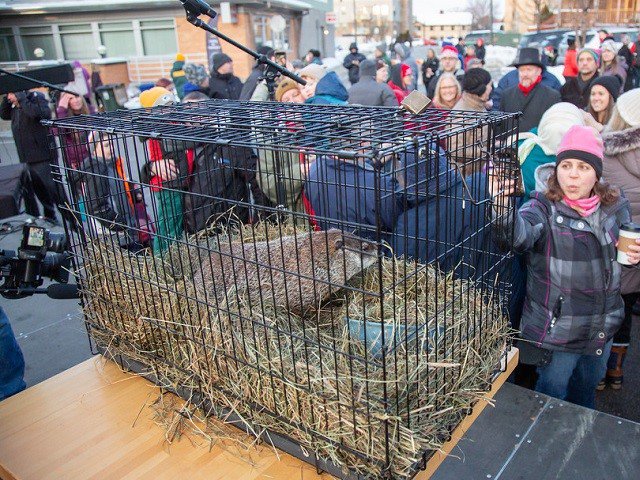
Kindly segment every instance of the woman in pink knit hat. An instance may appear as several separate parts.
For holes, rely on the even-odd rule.
[[[538,168],[554,167],[544,190],[531,192],[529,201],[522,206],[514,217],[506,214],[500,228],[504,236],[513,231],[513,249],[519,253],[526,253],[527,271],[527,290],[520,328],[522,362],[537,365],[537,391],[590,408],[595,407],[595,389],[605,372],[613,337],[621,325],[624,315],[624,307],[620,287],[622,266],[616,260],[616,245],[620,226],[631,221],[628,201],[622,197],[619,190],[602,181],[603,161],[603,140],[593,127],[572,126],[563,137],[557,152],[555,165],[544,165]],[[512,183],[502,184],[495,177],[491,183],[491,192],[494,199],[494,216],[505,214],[511,205]],[[630,247],[629,260],[634,265],[640,263],[640,240]]]

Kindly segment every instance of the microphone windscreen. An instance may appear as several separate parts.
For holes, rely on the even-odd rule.
[[[47,289],[47,296],[53,299],[76,299],[80,298],[78,286],[77,284],[60,284],[56,283],[51,285]]]

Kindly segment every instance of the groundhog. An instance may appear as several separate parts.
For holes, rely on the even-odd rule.
[[[265,303],[287,308],[297,314],[302,314],[310,308],[316,308],[334,292],[344,286],[349,279],[375,263],[378,256],[377,246],[354,235],[331,229],[266,241],[246,243],[234,242],[221,244],[218,251],[211,251],[208,258],[204,258],[200,269],[194,276],[195,286],[203,286],[207,295],[212,294],[220,301],[234,302],[237,294],[242,300],[250,302],[252,308],[260,309]]]

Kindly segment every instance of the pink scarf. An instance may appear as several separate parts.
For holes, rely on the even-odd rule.
[[[577,211],[582,217],[586,217],[590,215],[595,212],[598,208],[600,204],[601,199],[598,195],[594,195],[588,198],[576,200],[572,200],[565,196],[564,195],[563,201],[571,208]]]

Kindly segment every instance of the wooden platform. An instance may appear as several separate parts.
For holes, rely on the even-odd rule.
[[[162,428],[154,423],[151,409],[143,407],[158,397],[159,388],[140,377],[122,372],[117,365],[100,357],[95,357],[0,403],[0,476],[1,480],[88,479],[226,479],[260,480],[273,479],[330,479],[329,475],[318,475],[313,467],[293,457],[266,447],[256,447],[244,459],[216,445],[211,449],[195,446],[186,438],[169,445],[165,440]],[[486,398],[477,403],[472,414],[464,420],[442,451],[449,452],[481,412],[517,364],[518,352],[513,348],[507,360],[507,371],[498,376]],[[445,454],[436,454],[429,463],[427,470],[415,478],[428,479],[445,458]]]

